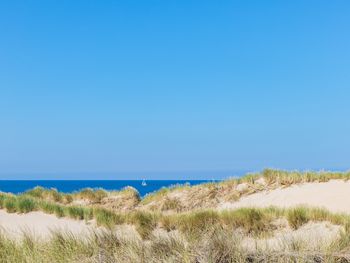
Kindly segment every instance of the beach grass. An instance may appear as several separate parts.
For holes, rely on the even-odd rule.
[[[63,232],[54,232],[48,240],[38,240],[25,232],[21,241],[11,239],[0,234],[0,262],[130,262],[186,262],[190,263],[209,262],[217,263],[250,262],[298,262],[302,263],[311,262],[345,262],[350,256],[350,215],[333,213],[324,209],[302,206],[286,209],[273,207],[265,208],[241,208],[233,210],[222,210],[206,209],[175,213],[165,213],[149,211],[129,211],[121,212],[99,207],[86,207],[48,201],[29,195],[22,195],[0,194],[0,207],[11,213],[28,213],[32,211],[40,211],[62,217],[67,217],[77,220],[96,220],[97,225],[106,227],[102,232],[91,233],[88,237],[82,237]],[[328,222],[343,227],[339,237],[327,246],[314,250],[309,250],[308,244],[297,241],[284,244],[284,249],[279,251],[269,250],[248,250],[242,246],[242,235],[257,240],[272,236],[277,227],[273,224],[279,219],[285,219],[291,228],[295,230],[310,222]],[[133,226],[136,232],[130,232],[127,236],[116,231],[117,227],[122,227],[127,225]]]
[[[13,240],[0,234],[0,263],[37,262],[47,263],[56,262],[86,262],[90,263],[105,262],[146,262],[154,263],[159,262],[163,263],[174,262],[197,263],[256,263],[260,262],[299,263],[314,263],[323,262],[327,263],[348,262],[350,241],[349,233],[345,232],[333,242],[325,247],[310,251],[307,244],[296,241],[286,245],[282,251],[275,251],[270,249],[256,250],[250,250],[242,247],[242,236],[234,232],[208,225],[205,234],[187,237],[175,232],[164,233],[160,235],[150,234],[147,240],[140,239],[137,234],[130,232],[127,238],[119,233],[111,230],[92,233],[85,237],[72,235],[72,233],[60,231],[53,232],[50,238],[46,240],[39,240],[25,232],[21,240]]]
[[[153,230],[160,227],[168,231],[177,230],[187,235],[192,235],[199,234],[207,229],[207,226],[215,226],[227,229],[242,229],[245,233],[253,235],[258,235],[269,232],[273,230],[272,222],[279,218],[286,218],[289,224],[293,229],[297,229],[310,221],[326,221],[349,228],[350,224],[350,216],[346,214],[342,214],[332,213],[324,209],[301,206],[287,209],[273,207],[265,208],[241,208],[233,210],[224,210],[204,209],[185,212],[168,214],[158,212],[138,210],[121,212],[99,207],[91,207],[59,204],[52,201],[51,202],[37,199],[23,195],[0,194],[0,207],[11,213],[28,213],[32,211],[40,211],[60,217],[66,217],[77,220],[96,220],[97,225],[112,228],[117,225],[127,224],[134,225],[141,237],[147,239]]]
[[[287,171],[270,169],[266,169],[261,172],[255,173],[249,173],[239,178],[233,178],[217,182],[212,182],[191,186],[187,184],[181,185],[173,185],[169,187],[164,187],[157,191],[147,194],[145,197],[141,198],[137,190],[131,187],[127,187],[119,191],[107,191],[103,189],[95,189],[87,188],[71,193],[62,193],[53,188],[48,189],[41,187],[36,187],[21,194],[20,195],[43,201],[54,202],[59,204],[68,205],[101,206],[118,210],[134,210],[135,207],[144,207],[144,210],[164,212],[168,211],[179,212],[191,211],[195,209],[214,208],[220,202],[233,202],[237,201],[243,196],[261,191],[282,188],[297,184],[315,182],[325,182],[336,179],[345,181],[350,179],[350,172],[333,172],[321,171],[317,172],[309,171],[302,172],[296,171]],[[120,200],[118,205],[113,204]],[[14,209],[9,206],[9,211]],[[72,216],[75,213],[71,211]]]

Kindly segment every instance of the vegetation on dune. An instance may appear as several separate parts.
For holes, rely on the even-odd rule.
[[[274,230],[273,222],[280,218],[286,218],[290,226],[294,229],[296,229],[310,221],[327,221],[337,225],[341,225],[348,229],[350,225],[350,216],[343,214],[335,214],[323,209],[317,208],[299,207],[288,209],[272,208],[242,208],[234,210],[226,210],[222,211],[214,210],[201,210],[190,212],[171,214],[166,214],[157,212],[139,211],[126,212],[122,213],[103,208],[95,207],[88,207],[58,204],[25,196],[16,196],[8,194],[0,194],[0,207],[11,213],[27,213],[31,211],[41,211],[61,217],[67,217],[78,220],[84,220],[88,221],[94,219],[98,225],[112,228],[117,225],[127,224],[134,225],[136,229],[142,238],[148,239],[154,229],[159,228],[163,229],[167,231],[177,230],[188,236],[195,236],[207,232],[208,228],[215,227],[228,230],[242,229],[248,235],[257,236],[267,234]]]
[[[295,184],[311,182],[326,182],[332,179],[350,180],[350,172],[300,172],[294,171],[290,172],[281,170],[266,169],[259,173],[251,173],[239,178],[230,179],[214,183],[212,182],[191,186],[187,184],[164,187],[155,192],[148,194],[142,199],[136,189],[131,187],[127,187],[119,191],[107,191],[103,189],[96,189],[86,188],[73,193],[62,193],[53,188],[47,189],[40,187],[36,187],[21,194],[21,196],[26,196],[38,200],[56,203],[62,205],[79,205],[105,208],[117,211],[131,211],[138,209],[159,212],[181,212],[192,211],[196,209],[207,209],[214,208],[221,203],[226,202],[234,202],[238,200],[243,196],[265,190],[270,190]],[[10,203],[7,210],[13,210]]]
[[[16,207],[19,213],[27,213],[36,210],[37,206],[37,203],[32,198],[24,197],[26,196],[21,196],[17,198],[16,203]]]
[[[309,221],[308,215],[307,214],[307,210],[303,207],[296,207],[298,208],[294,208],[288,211],[287,215],[287,219],[289,223],[289,224],[292,228],[297,229],[301,226]]]
[[[211,182],[192,186],[186,185],[176,185],[171,187],[163,188],[158,191],[148,194],[141,201],[139,207],[145,207],[149,210],[182,212],[180,211],[190,211],[194,209],[213,208],[220,203],[225,202],[233,202],[238,200],[243,196],[265,190],[272,190],[281,187],[287,187],[296,184],[312,182],[326,182],[333,179],[350,180],[350,172],[328,172],[324,171],[316,172],[307,171],[305,172],[276,170],[270,169],[266,169],[258,173],[249,173],[242,177],[229,179],[215,183]]]
[[[61,193],[56,190],[37,187],[19,195],[0,193],[0,207],[10,213],[27,213],[33,211],[40,211],[60,217],[66,217],[78,220],[94,220],[98,226],[105,226],[105,231],[93,233],[88,238],[78,237],[68,233],[55,232],[48,241],[38,240],[26,234],[21,242],[14,241],[0,234],[0,262],[150,262],[222,263],[245,262],[349,262],[350,254],[350,215],[332,213],[324,209],[301,206],[287,209],[273,207],[267,208],[243,208],[232,210],[215,211],[215,200],[224,201],[233,201],[249,193],[307,182],[324,182],[334,179],[349,180],[350,173],[310,172],[301,173],[272,170],[265,170],[261,173],[248,175],[242,178],[223,181],[218,183],[210,183],[193,186],[173,186],[148,195],[142,201],[135,189],[127,188],[121,191],[109,192],[102,189],[86,189],[70,194]],[[281,219],[293,230],[304,231],[305,228],[299,229],[309,222],[321,222],[325,221],[342,226],[341,236],[325,247],[310,250],[307,244],[296,241],[286,242],[282,250],[256,249],[251,250],[244,248],[242,238],[247,237],[259,240],[271,237],[279,226],[275,223]],[[137,209],[119,209],[119,204],[124,202],[130,200],[131,207],[137,202]],[[131,226],[130,236],[119,233],[117,228]],[[89,200],[88,205],[84,205],[76,200]],[[119,202],[115,207],[108,204],[114,201]],[[184,196],[178,195],[183,190]]]
[[[349,217],[345,215],[334,214],[322,209],[300,207],[287,210],[274,208],[260,209],[244,208],[232,211],[214,211],[215,205],[214,200],[225,200],[231,195],[240,196],[250,191],[258,191],[262,189],[279,187],[297,183],[318,181],[323,182],[332,179],[342,179],[346,180],[350,178],[350,173],[318,172],[290,172],[267,169],[257,174],[249,174],[244,177],[215,183],[208,183],[194,186],[184,185],[176,185],[148,195],[141,200],[136,190],[129,187],[119,191],[108,192],[102,189],[91,189],[87,188],[71,194],[61,193],[54,189],[48,189],[37,187],[19,195],[0,193],[0,207],[11,213],[26,213],[36,210],[62,217],[67,217],[79,220],[96,220],[97,224],[111,228],[116,225],[125,224],[135,225],[142,237],[147,238],[153,229],[160,226],[169,231],[177,229],[183,232],[197,232],[206,230],[206,225],[215,225],[230,229],[242,228],[246,233],[253,234],[268,232],[274,227],[270,223],[277,218],[285,217],[292,228],[296,229],[309,221],[328,221],[350,227]],[[128,201],[139,202],[138,209],[124,210],[111,206],[107,203],[115,200],[121,204]],[[83,205],[74,201],[78,199],[87,199],[91,201],[91,205]],[[179,191],[185,192],[185,199],[179,195]],[[157,209],[149,208],[150,204],[154,205]],[[171,210],[177,213],[163,213]],[[211,205],[202,207],[204,202]]]
[[[327,246],[310,251],[307,244],[297,241],[285,244],[283,250],[277,251],[268,248],[259,250],[251,250],[242,246],[242,236],[235,232],[213,226],[207,226],[205,235],[184,236],[174,231],[160,234],[151,233],[147,240],[140,239],[137,234],[131,231],[128,237],[117,231],[108,230],[92,233],[84,237],[78,237],[70,233],[62,232],[54,232],[48,240],[39,240],[24,232],[22,241],[12,240],[0,234],[0,262],[8,263],[29,262],[40,262],[44,263],[59,262],[85,262],[89,263],[102,262],[113,262],[117,263],[128,262],[141,262],[162,263],[174,262],[197,263],[244,263],[273,262],[288,263],[296,262],[300,263],[323,262],[327,263],[348,262],[349,257],[350,235],[346,231],[333,242]]]
[[[95,217],[97,225],[108,227],[106,228],[111,228],[116,225],[120,225],[124,223],[125,221],[125,219],[123,215],[119,214],[116,213],[106,209],[97,208],[93,210],[93,216]]]

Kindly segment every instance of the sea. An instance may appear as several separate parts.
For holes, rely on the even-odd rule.
[[[91,188],[95,189],[102,188],[106,190],[120,190],[128,186],[134,187],[139,193],[142,197],[148,194],[156,191],[164,187],[170,187],[178,185],[196,185],[214,181],[212,180],[148,180],[143,183],[143,180],[0,180],[0,191],[13,193],[15,194],[22,193],[37,186],[40,186],[46,188],[54,188],[61,192],[69,193],[78,191],[84,188]]]

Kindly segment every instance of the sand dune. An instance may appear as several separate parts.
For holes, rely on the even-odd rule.
[[[266,207],[270,206],[285,207],[291,207],[299,205],[304,205],[325,208],[333,212],[341,212],[350,213],[350,181],[336,180],[330,180],[332,181],[321,183],[316,182],[314,183],[308,183],[267,191],[260,192],[243,197],[239,201],[230,203],[228,202],[220,204],[218,208],[225,209],[230,209],[242,207]]]
[[[258,192],[250,195],[244,196],[239,200],[234,202],[224,202],[218,205],[218,209],[233,209],[243,207],[263,207],[274,206],[286,208],[301,205],[325,208],[333,212],[339,212],[350,213],[350,181],[336,180],[332,180],[324,183],[306,183],[273,190]],[[67,218],[58,218],[54,215],[50,215],[38,211],[25,214],[8,213],[4,210],[0,210],[0,227],[2,231],[12,236],[21,236],[24,230],[38,237],[49,237],[52,231],[57,230],[61,230],[70,232],[74,234],[79,235],[90,232],[96,228],[94,223],[88,224],[86,222]]]
[[[50,237],[51,231],[60,230],[72,233],[76,235],[86,234],[90,232],[94,227],[87,225],[84,221],[80,221],[66,218],[57,218],[56,216],[43,213],[38,211],[25,214],[8,213],[4,210],[0,210],[0,223],[1,231],[13,237],[18,237],[22,235],[23,231],[31,234],[36,237],[43,238]]]

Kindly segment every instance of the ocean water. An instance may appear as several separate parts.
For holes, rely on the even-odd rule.
[[[163,187],[167,187],[178,184],[186,184],[195,185],[211,181],[207,180],[146,180],[146,186],[142,186],[142,180],[0,180],[0,191],[6,192],[10,192],[16,194],[24,192],[37,186],[41,186],[47,188],[56,188],[58,191],[68,193],[81,190],[79,189],[88,188],[102,188],[108,190],[120,190],[127,186],[135,187],[139,192],[141,196],[145,196],[147,194],[158,190]]]

